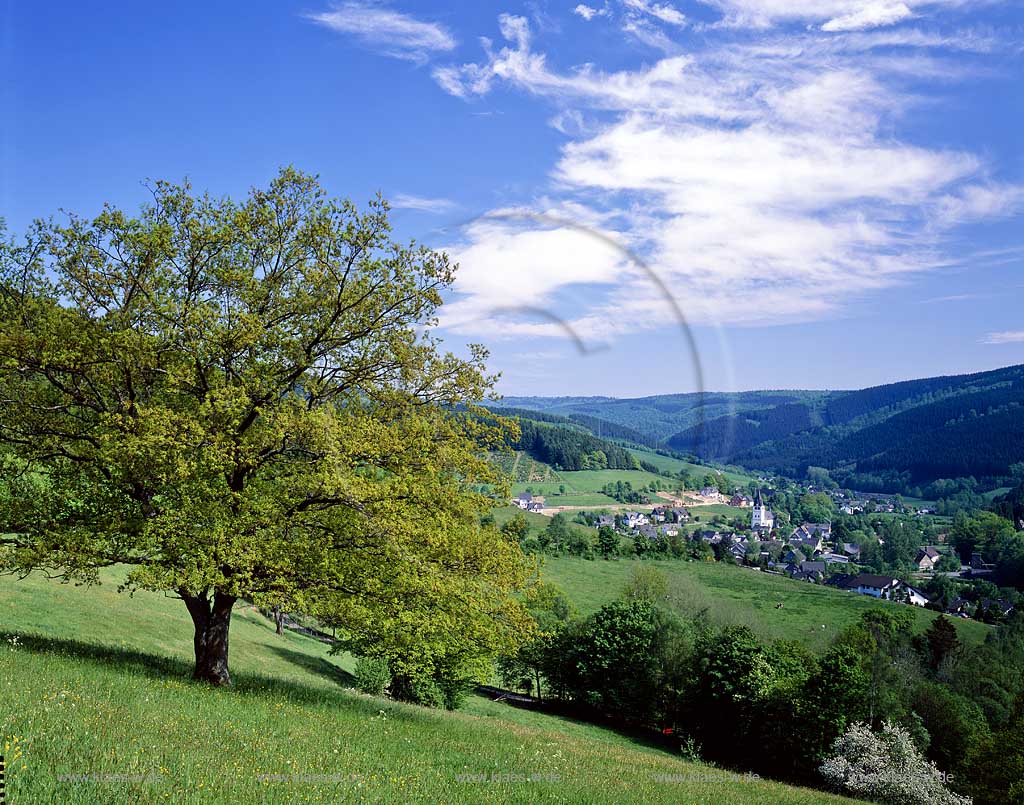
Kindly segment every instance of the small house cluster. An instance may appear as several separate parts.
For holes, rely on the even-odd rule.
[[[544,506],[544,497],[535,497],[529,493],[523,493],[512,500],[512,504],[522,510],[531,512],[540,513]]]

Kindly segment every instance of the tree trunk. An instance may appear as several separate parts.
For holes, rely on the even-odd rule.
[[[273,608],[273,615],[276,626],[276,634],[281,635],[283,634],[283,630],[284,614],[279,606]]]
[[[194,679],[206,681],[216,686],[231,685],[228,665],[228,643],[231,611],[236,598],[216,591],[211,599],[206,593],[197,596],[179,590],[195,626],[194,637],[195,669],[193,675]]]

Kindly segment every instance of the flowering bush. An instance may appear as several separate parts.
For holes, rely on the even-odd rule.
[[[880,733],[875,733],[866,725],[861,723],[853,724],[836,742],[833,748],[834,755],[824,762],[819,770],[828,781],[838,788],[857,796],[895,805],[970,805],[972,799],[954,794],[945,787],[950,778],[920,754],[908,731],[897,725],[885,722]]]

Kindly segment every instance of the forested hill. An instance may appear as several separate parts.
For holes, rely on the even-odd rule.
[[[598,469],[641,469],[644,465],[628,450],[594,435],[581,424],[561,416],[544,413],[505,407],[499,410],[503,416],[519,419],[520,435],[518,440],[508,442],[508,448],[524,451],[532,458],[550,465],[556,470],[571,471]],[[635,432],[611,425],[610,429],[616,431],[616,437],[634,441]],[[646,467],[656,472],[656,467]]]
[[[546,401],[530,398],[506,399],[504,404],[544,411],[547,416],[586,417],[635,430],[649,444],[664,446],[712,460],[802,477],[809,466],[823,467],[856,488],[886,488],[891,492],[940,479],[973,477],[993,488],[1011,480],[1011,466],[1024,461],[1024,365],[978,373],[907,381],[852,391],[777,391],[670,395],[626,400],[557,398]],[[596,433],[593,421],[584,425]]]

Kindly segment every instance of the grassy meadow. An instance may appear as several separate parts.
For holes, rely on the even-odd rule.
[[[630,452],[634,454],[641,460],[651,464],[661,470],[677,473],[681,470],[687,470],[695,478],[700,478],[709,473],[720,473],[732,482],[745,487],[750,481],[756,480],[757,474],[748,472],[740,469],[726,468],[695,464],[651,451],[630,448]]]
[[[850,801],[815,791],[748,779],[704,765],[684,762],[667,748],[601,728],[472,697],[463,711],[447,713],[365,696],[350,690],[351,658],[328,656],[325,644],[293,633],[276,636],[271,623],[254,610],[240,607],[232,622],[231,655],[235,684],[231,689],[214,689],[189,680],[191,627],[181,601],[143,591],[132,597],[115,593],[117,572],[109,572],[102,587],[65,586],[40,577],[0,579],[0,743],[7,746],[9,803],[264,803],[268,802],[581,803],[822,803]]]
[[[686,614],[694,614],[706,608],[712,621],[721,624],[745,624],[763,639],[791,638],[803,641],[820,651],[844,628],[858,619],[865,610],[878,606],[899,607],[914,614],[918,631],[924,631],[937,614],[931,611],[896,603],[882,602],[867,596],[724,564],[675,560],[644,560],[644,564],[656,565],[669,579],[669,597],[676,609]],[[634,560],[588,560],[550,557],[543,561],[542,574],[561,588],[583,614],[590,613],[619,596],[639,562]],[[979,644],[993,627],[971,620],[953,619],[962,641]]]

